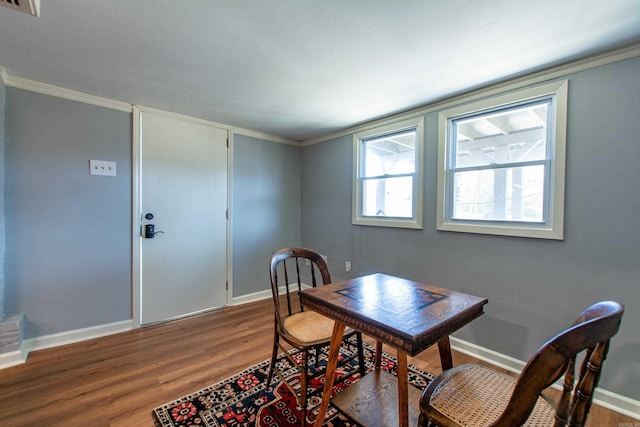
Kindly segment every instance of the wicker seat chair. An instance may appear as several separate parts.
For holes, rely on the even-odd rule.
[[[624,309],[620,303],[605,301],[590,306],[580,315],[573,325],[544,344],[529,361],[518,378],[477,364],[462,365],[443,372],[428,385],[421,396],[419,426],[500,426],[509,427],[525,425],[530,426],[584,426],[597,384],[600,377],[602,364],[607,354],[610,340],[618,331]],[[564,375],[564,389],[557,404],[543,394],[544,390]],[[584,351],[584,357],[580,365],[577,383],[574,391],[576,355]]]
[[[318,357],[320,351],[327,352],[333,329],[334,321],[311,310],[305,310],[300,304],[296,294],[301,290],[303,283],[316,287],[319,279],[322,285],[331,283],[331,277],[326,263],[320,255],[311,249],[303,248],[284,248],[273,252],[270,261],[270,271],[272,295],[275,306],[275,322],[273,352],[267,380],[267,389],[271,384],[274,372],[286,384],[297,397],[302,410],[301,426],[306,424],[308,398],[313,394],[322,392],[322,386],[310,393],[307,385],[315,378],[324,374],[324,369],[318,369]],[[344,375],[336,379],[336,384],[358,370],[362,377],[365,373],[365,367],[362,335],[358,332],[346,329],[342,342],[356,335],[357,354],[340,358],[339,366],[343,366],[358,357],[358,369],[345,369]],[[285,357],[300,371],[300,391],[296,391],[278,369],[278,361]],[[309,361],[315,362],[316,373],[311,375],[309,369]],[[285,343],[298,351],[290,354]],[[286,298],[286,307],[281,302],[281,298]],[[300,362],[296,361],[295,355],[299,355]]]

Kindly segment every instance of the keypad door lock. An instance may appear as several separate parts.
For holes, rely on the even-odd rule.
[[[156,233],[155,232],[155,228],[154,224],[146,224],[144,227],[144,237],[147,238],[153,238]]]

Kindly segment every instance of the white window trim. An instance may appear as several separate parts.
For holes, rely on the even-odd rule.
[[[353,135],[353,175],[352,198],[352,224],[358,225],[422,229],[423,217],[424,144],[424,117],[420,116],[359,132]],[[375,218],[362,216],[360,210],[361,197],[359,182],[361,167],[361,140],[396,131],[400,131],[411,128],[416,128],[416,184],[414,190],[414,217],[405,219],[383,217]]]
[[[567,112],[568,80],[562,80],[493,97],[441,111],[439,115],[438,142],[437,210],[436,230],[547,239],[564,240],[564,211],[566,144]],[[448,185],[447,164],[448,123],[449,119],[472,113],[505,105],[542,97],[552,95],[555,99],[555,117],[552,130],[555,139],[554,150],[551,154],[550,210],[548,223],[540,225],[483,223],[475,221],[453,221],[446,218],[446,196],[445,189]]]

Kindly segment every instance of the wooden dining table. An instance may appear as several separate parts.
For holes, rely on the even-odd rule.
[[[449,339],[449,335],[481,315],[487,299],[380,273],[376,273],[301,291],[299,295],[303,306],[335,320],[331,341],[322,400],[314,426],[322,426],[330,401],[342,337],[347,326],[363,333],[397,350],[397,378],[379,369],[379,354],[376,354],[376,368],[335,396],[333,403],[355,421],[364,426],[393,425],[408,426],[410,419],[414,426],[417,421],[420,391],[414,387],[408,388],[407,372],[407,357],[416,355],[437,342],[443,371],[453,366]]]

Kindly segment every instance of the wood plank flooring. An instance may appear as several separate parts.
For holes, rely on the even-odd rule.
[[[272,300],[265,301],[225,308],[205,314],[74,344],[33,352],[29,356],[28,363],[0,370],[0,425],[13,427],[24,426],[121,426],[125,427],[152,426],[151,409],[217,382],[249,366],[269,358],[273,339]],[[587,426],[629,426],[640,425],[636,420],[596,406],[591,411]],[[409,362],[435,374],[440,372],[437,347],[428,350],[414,358],[409,358]],[[454,351],[454,364],[468,363],[475,359]],[[394,352],[385,347],[385,351]]]

